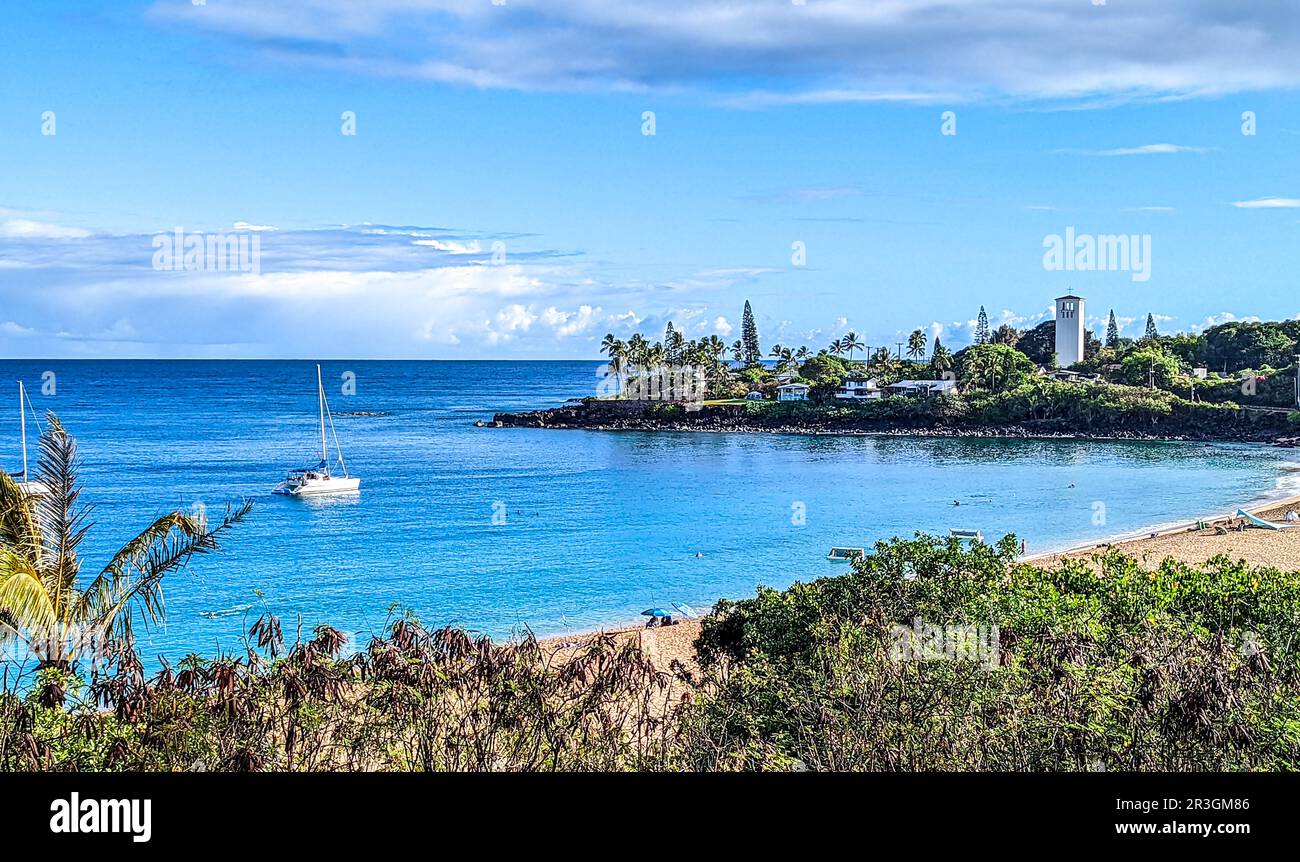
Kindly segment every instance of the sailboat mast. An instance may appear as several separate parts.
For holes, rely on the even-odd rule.
[[[328,473],[328,458],[326,438],[325,413],[325,403],[323,387],[323,381],[320,364],[317,364],[318,380],[318,394],[320,414],[320,429],[322,449],[322,461],[325,465],[325,469]]]
[[[22,473],[23,481],[26,482],[28,477],[28,468],[26,442],[25,417],[25,396],[23,382],[20,379],[19,384],[20,416],[20,420],[22,439],[22,456],[23,468]]]

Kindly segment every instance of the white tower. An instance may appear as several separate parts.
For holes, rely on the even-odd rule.
[[[1055,342],[1055,349],[1058,365],[1063,369],[1083,360],[1085,342],[1084,313],[1085,299],[1074,295],[1066,295],[1056,299]]]

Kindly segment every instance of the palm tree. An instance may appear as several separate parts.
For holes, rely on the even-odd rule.
[[[796,360],[801,362],[807,359],[811,354],[810,349],[805,345],[798,348],[794,355]]]
[[[844,338],[842,344],[842,348],[848,355],[850,363],[852,362],[853,354],[857,350],[861,350],[865,349],[865,344],[858,339],[857,335],[853,332],[849,332]]]
[[[829,351],[834,355],[838,356],[842,355],[845,351],[844,343],[842,339],[836,338],[829,346]]]
[[[631,366],[638,372],[645,368],[649,344],[641,333],[635,333],[629,338],[626,348],[627,358]]]
[[[732,356],[735,362],[739,363],[743,361],[745,354],[745,348],[742,340],[737,339],[731,346],[730,349]]]
[[[621,370],[622,365],[626,355],[626,345],[609,332],[602,340],[600,350],[608,356],[611,365],[616,373]]]
[[[927,337],[924,331],[920,329],[916,329],[909,335],[908,342],[908,354],[913,360],[917,360],[924,355],[926,349]]]
[[[79,587],[82,562],[77,549],[91,527],[88,508],[77,503],[82,489],[77,478],[79,463],[76,443],[52,412],[47,415],[48,427],[41,437],[38,478],[48,491],[38,496],[23,492],[9,474],[0,470],[0,637],[20,639],[39,663],[38,668],[70,670],[83,653],[110,640],[130,640],[133,617],[138,614],[147,627],[164,619],[162,582],[166,574],[183,569],[193,556],[218,550],[218,537],[245,518],[253,503],[246,501],[228,511],[217,526],[210,529],[205,517],[174,511],[159,518],[118,550],[88,584]]]
[[[880,373],[885,374],[891,373],[895,365],[895,360],[894,355],[887,346],[882,346],[876,350],[869,359],[868,364],[874,366]]]
[[[931,366],[933,371],[941,377],[946,372],[951,370],[953,366],[953,359],[951,354],[947,348],[940,344],[936,344],[931,357]]]

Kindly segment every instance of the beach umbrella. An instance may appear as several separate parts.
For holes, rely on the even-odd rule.
[[[691,606],[681,603],[673,603],[673,606],[681,613],[688,618],[692,619],[696,619],[698,615]]]
[[[641,615],[653,617],[670,617],[672,612],[657,607],[644,610]]]

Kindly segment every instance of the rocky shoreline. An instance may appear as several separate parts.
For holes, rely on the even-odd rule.
[[[526,428],[568,430],[720,433],[767,433],[841,436],[918,436],[948,438],[996,438],[1175,441],[1265,443],[1285,447],[1300,446],[1300,438],[1288,427],[1276,423],[1245,420],[1209,431],[1156,428],[1151,431],[1121,427],[1070,428],[1055,420],[1003,425],[958,425],[941,422],[905,422],[869,417],[833,418],[813,418],[791,421],[789,417],[753,418],[743,406],[704,407],[668,417],[656,415],[646,402],[614,402],[593,400],[543,410],[495,414],[491,423],[475,423],[498,428]]]

